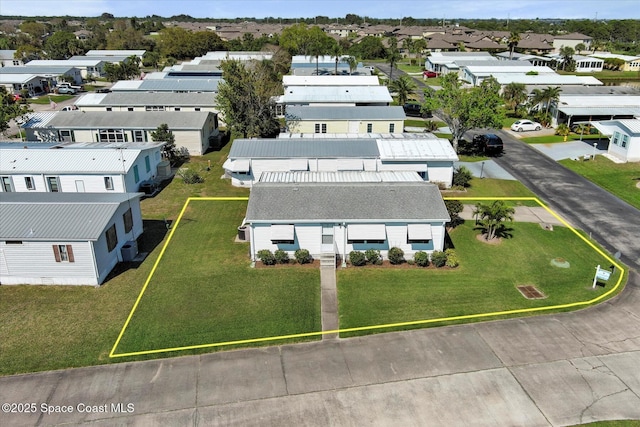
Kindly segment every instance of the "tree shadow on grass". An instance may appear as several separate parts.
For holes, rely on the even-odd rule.
[[[137,239],[138,247],[138,253],[151,253],[157,246],[161,244],[168,232],[171,226],[171,222],[160,220],[143,220],[143,225],[144,233]],[[109,274],[103,283],[104,286],[111,280],[131,269],[136,269],[146,260],[142,260],[138,261],[133,261],[119,262]]]

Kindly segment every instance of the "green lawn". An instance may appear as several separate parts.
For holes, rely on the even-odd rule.
[[[602,156],[597,156],[595,161],[580,162],[569,159],[561,160],[559,163],[581,175],[603,188],[640,210],[640,189],[636,186],[640,180],[640,165],[637,163],[629,163],[617,164]]]
[[[588,140],[592,143],[600,140],[601,139],[607,142],[608,138],[598,135],[582,135],[571,133],[567,138],[567,140],[565,141],[563,136],[557,135],[551,135],[536,137],[532,137],[522,138],[521,140],[529,144],[541,144],[558,143],[584,140]]]
[[[36,99],[31,97],[28,101],[33,104],[39,104],[41,105],[48,104],[52,101],[57,103],[65,101],[74,98],[74,95],[49,95],[45,96],[41,96]]]
[[[116,354],[277,336],[321,331],[319,269],[308,266],[250,268],[248,243],[233,243],[237,228],[246,212],[246,201],[192,201],[181,220],[116,350]]]
[[[446,191],[442,193],[446,197],[535,197],[535,195],[521,183],[515,180],[503,180],[487,178],[473,178],[470,183],[470,187],[463,192],[453,191]],[[531,206],[539,206],[537,203]]]
[[[461,266],[454,270],[413,268],[409,269],[358,268],[354,267],[338,271],[340,328],[352,328],[494,312],[550,306],[591,300],[608,291],[616,282],[620,273],[614,274],[605,287],[591,288],[595,265],[599,264],[609,267],[609,263],[567,228],[556,226],[552,232],[544,230],[537,224],[513,223],[513,238],[505,240],[499,245],[488,245],[474,238],[478,233],[469,221],[451,232],[451,237],[461,261]],[[527,300],[516,290],[516,285],[534,285],[548,297],[540,300]],[[571,266],[567,269],[551,266],[550,261],[558,256],[567,260]],[[358,331],[342,335],[369,334],[373,331]],[[400,329],[406,329],[425,326],[401,326]]]

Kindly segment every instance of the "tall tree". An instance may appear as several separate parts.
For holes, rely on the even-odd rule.
[[[504,224],[505,221],[513,221],[513,216],[515,212],[514,208],[507,206],[501,199],[488,204],[478,203],[475,207],[473,214],[480,220],[481,228],[484,230],[485,240],[489,241],[503,233],[505,227]]]
[[[335,66],[334,75],[338,75],[338,62],[340,62],[342,58],[343,52],[342,46],[338,43],[337,42],[332,46],[331,50],[331,54],[334,58],[335,62]]]
[[[448,126],[452,133],[452,142],[453,148],[457,153],[459,141],[468,130],[475,128],[501,128],[504,117],[503,101],[499,94],[501,85],[493,78],[484,79],[480,86],[469,88],[462,88],[457,73],[448,73],[442,79],[441,89],[437,91],[430,88],[425,89],[425,100],[422,110],[435,112]]]
[[[572,47],[568,46],[561,47],[559,52],[562,59],[562,70],[572,71],[575,62],[573,58],[575,51]]]
[[[510,52],[510,54],[509,59],[512,60],[514,50],[517,46],[521,39],[519,33],[514,31],[515,32],[511,32],[507,40],[507,44],[509,48]]]
[[[58,31],[46,39],[44,46],[44,50],[46,51],[48,58],[57,60],[66,59],[77,54],[83,53],[83,50],[73,33],[64,31]]]
[[[387,51],[386,58],[390,65],[390,72],[389,79],[392,80],[393,78],[393,69],[401,58],[401,56],[398,50],[397,51],[397,47],[392,45]]]
[[[351,75],[357,68],[358,61],[357,60],[354,56],[347,56],[342,58],[342,60],[348,64],[349,68],[349,74]]]
[[[415,90],[416,90],[417,86],[413,78],[406,75],[403,75],[398,78],[389,84],[389,90],[392,92],[397,94],[398,105],[404,105],[409,99],[413,99]]]
[[[217,101],[220,109],[228,128],[246,137],[259,137],[272,136],[278,132],[279,124],[275,116],[275,109],[271,94],[259,92],[258,75],[252,70],[247,69],[242,62],[234,60],[226,60],[221,63],[224,77],[224,81],[219,86]]]
[[[559,102],[559,97],[562,90],[559,86],[554,87],[548,86],[547,88],[543,89],[542,94],[542,102],[546,105],[545,110],[545,114],[549,112],[550,104]]]
[[[175,144],[175,137],[172,131],[169,128],[167,123],[163,123],[154,131],[150,132],[150,136],[153,142],[164,142],[162,149],[162,153],[163,157],[171,161],[174,161],[177,155],[177,152]]]

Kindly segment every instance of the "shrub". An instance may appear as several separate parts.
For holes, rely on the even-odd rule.
[[[405,261],[404,260],[404,251],[401,249],[397,247],[393,247],[389,249],[388,254],[388,258],[390,263],[395,265],[400,264]]]
[[[415,265],[415,261],[413,259],[409,259],[408,261],[407,259],[407,264],[409,265],[413,265],[411,266]]]
[[[446,260],[445,266],[453,268],[459,266],[459,259],[454,249],[449,249],[445,250]]]
[[[177,175],[182,179],[185,184],[190,184],[203,183],[204,179],[196,172],[190,169],[186,168],[182,168],[178,170]]]
[[[371,249],[367,249],[365,253],[365,257],[367,261],[371,264],[379,264],[379,261],[381,261],[381,257],[380,252],[379,250]]]
[[[305,264],[310,263],[312,262],[312,258],[308,250],[304,249],[299,249],[297,250],[296,250],[294,255],[296,260],[299,264]]]
[[[459,225],[465,221],[458,215],[463,211],[463,204],[458,200],[445,200],[445,205],[450,216],[451,220],[448,224],[449,226],[454,228]]]
[[[289,256],[287,252],[281,249],[279,249],[275,251],[274,256],[276,262],[280,264],[288,264],[289,262]]]
[[[423,251],[419,251],[414,254],[414,258],[415,264],[421,267],[425,267],[429,266],[429,254]]]
[[[433,251],[431,255],[431,261],[434,265],[436,267],[442,267],[446,264],[447,258],[447,254],[446,256],[445,252],[439,251]]]
[[[269,250],[263,249],[265,250],[260,250],[257,255],[261,262],[265,265],[273,265],[277,262],[276,261],[274,254]]]
[[[351,251],[349,255],[349,259],[351,264],[354,266],[362,266],[366,264],[366,257],[364,253],[360,251]]]
[[[454,170],[453,175],[452,185],[457,187],[461,187],[465,188],[470,186],[470,182],[473,176],[469,169],[464,166],[460,166]]]

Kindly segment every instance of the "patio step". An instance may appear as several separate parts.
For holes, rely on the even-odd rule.
[[[331,253],[324,253],[320,255],[320,265],[321,267],[326,266],[335,268],[336,260],[335,254]]]

